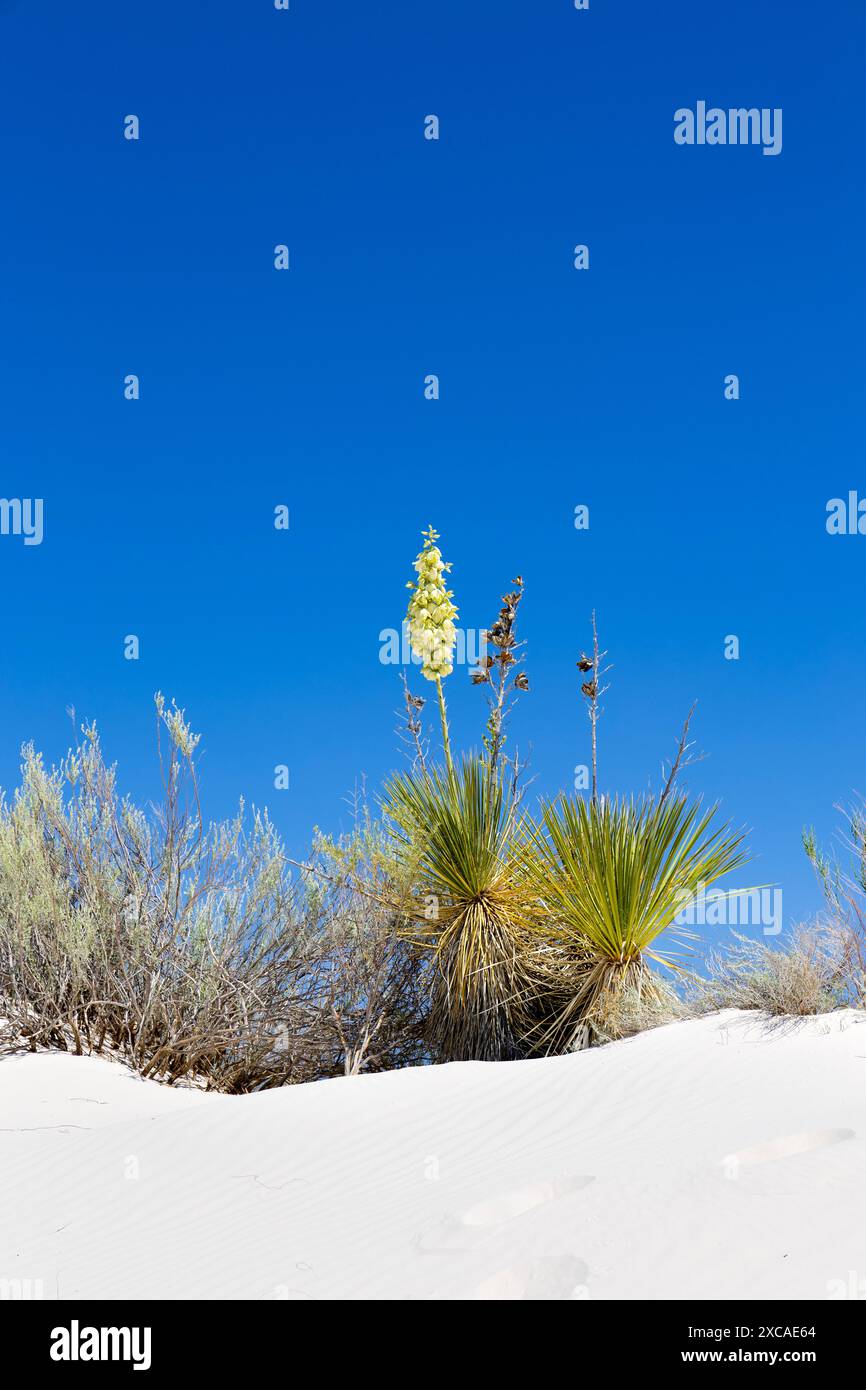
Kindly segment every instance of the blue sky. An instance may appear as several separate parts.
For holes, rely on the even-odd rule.
[[[439,529],[464,625],[484,627],[515,572],[526,578],[523,626],[531,684],[512,725],[541,793],[567,788],[589,748],[575,665],[595,606],[613,667],[601,732],[601,780],[607,790],[640,791],[655,777],[692,700],[700,700],[694,733],[708,755],[689,783],[750,831],[754,880],[782,885],[786,921],[813,911],[818,900],[799,842],[804,822],[831,838],[835,802],[866,786],[862,768],[866,537],[826,535],[827,499],[866,487],[863,462],[862,79],[866,17],[861,5],[734,1],[714,7],[595,0],[581,13],[570,2],[292,0],[287,14],[265,0],[136,6],[0,3],[0,133],[3,177],[0,496],[44,498],[44,543],[0,535],[3,601],[0,784],[14,785],[20,742],[31,738],[53,759],[69,744],[68,706],[97,721],[126,788],[142,799],[156,792],[152,692],[174,696],[204,736],[203,785],[210,814],[229,814],[240,795],[270,808],[292,851],[301,852],[315,824],[335,831],[350,820],[345,798],[363,774],[372,793],[396,761],[397,670],[379,662],[379,631],[399,625],[422,528]],[[673,113],[695,103],[784,109],[784,150],[676,146]],[[478,741],[484,697],[459,668],[446,685],[457,741]],[[573,270],[574,244],[590,246],[590,271]],[[273,530],[275,504],[291,508],[289,533]],[[140,661],[123,660],[125,634],[140,636]],[[290,246],[291,270],[274,271],[275,244]],[[140,375],[141,400],[123,399],[126,374]],[[290,790],[273,790],[275,764],[289,765]],[[141,140],[122,138],[127,114],[140,116]],[[740,661],[723,659],[724,637],[740,636]],[[424,400],[426,374],[439,374],[441,399]],[[740,400],[723,399],[726,374],[740,376]],[[439,142],[422,138],[428,113],[442,122]],[[591,507],[588,533],[572,525],[578,503]]]

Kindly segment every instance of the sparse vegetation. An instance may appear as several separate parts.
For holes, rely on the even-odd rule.
[[[347,891],[345,867],[359,848],[319,843],[316,862],[332,872],[294,879],[273,827],[262,812],[207,827],[201,811],[195,762],[196,740],[180,711],[157,698],[164,792],[163,803],[147,816],[117,792],[115,771],[105,763],[96,730],[91,727],[58,769],[46,770],[32,748],[25,748],[20,788],[11,804],[0,804],[0,1010],[14,1045],[112,1053],[130,1061],[143,1075],[174,1082],[185,1078],[224,1091],[243,1091],[422,1060],[420,965],[396,933],[394,907],[369,892]],[[381,888],[383,872],[368,839],[365,848],[370,888]]]
[[[308,860],[290,863],[265,811],[206,823],[199,794],[197,744],[182,710],[155,697],[163,800],[146,813],[121,795],[92,725],[57,768],[46,769],[33,747],[24,748],[20,789],[0,806],[0,1011],[13,1045],[107,1052],[124,1057],[146,1076],[239,1091],[441,1060],[520,1058],[605,1042],[698,1012],[727,1007],[798,1016],[865,1002],[864,907],[866,900],[866,817],[856,809],[846,819],[854,869],[847,874],[819,852],[811,832],[804,841],[827,897],[827,921],[799,932],[785,949],[741,937],[710,961],[708,978],[675,988],[678,962],[658,944],[688,900],[745,861],[744,839],[680,790],[677,780],[690,762],[690,710],[660,793],[637,801],[601,792],[598,725],[607,668],[593,613],[591,654],[576,661],[589,714],[592,776],[587,795],[543,802],[535,819],[525,805],[524,769],[506,731],[511,707],[530,688],[516,622],[525,586],[517,576],[488,635],[490,649],[471,677],[489,696],[480,752],[453,752],[443,681],[452,673],[456,610],[432,527],[416,560],[408,615],[410,636],[424,676],[435,685],[442,746],[438,764],[421,722],[425,701],[402,680],[409,767],[386,781],[379,820],[361,806],[351,834],[338,842],[317,834]]]
[[[771,1017],[800,1017],[826,1013],[842,1007],[862,1007],[864,1001],[864,980],[857,944],[847,930],[826,922],[797,928],[788,943],[781,949],[761,940],[747,938],[735,932],[735,940],[725,950],[714,953],[707,962],[708,978],[695,980],[689,991],[689,1001],[696,1012],[710,1012],[728,1008],[760,1011]]]

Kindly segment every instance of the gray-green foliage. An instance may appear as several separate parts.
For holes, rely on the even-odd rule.
[[[31,746],[23,751],[21,786],[0,804],[0,1009],[17,1044],[119,1052],[145,1074],[172,1081],[189,1076],[223,1090],[245,1090],[393,1063],[410,1051],[402,1015],[396,1043],[380,1006],[384,995],[397,1012],[401,987],[412,993],[404,959],[389,955],[388,915],[369,899],[356,911],[347,906],[346,888],[309,875],[295,879],[267,813],[241,811],[230,821],[209,825],[202,814],[195,764],[196,740],[180,710],[157,697],[163,798],[147,814],[118,792],[114,768],[106,764],[95,727],[85,727],[80,744],[50,770]]]
[[[864,1000],[864,981],[859,944],[848,928],[827,920],[797,927],[780,945],[734,933],[734,940],[707,960],[707,978],[693,979],[688,1000],[698,1013],[728,1008],[756,1010],[773,1017],[793,1017],[823,1014],[845,1006],[862,1007]]]

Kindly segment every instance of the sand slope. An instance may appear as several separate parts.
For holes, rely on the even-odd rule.
[[[105,1060],[54,1054],[0,1059],[0,1280],[40,1280],[44,1297],[316,1299],[321,1298],[827,1298],[854,1271],[866,1278],[866,1016],[846,1012],[770,1031],[751,1015],[731,1012],[662,1029],[581,1055],[516,1064],[462,1064],[327,1082],[236,1098],[163,1088]]]

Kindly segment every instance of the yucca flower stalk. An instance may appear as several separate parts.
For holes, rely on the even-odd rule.
[[[444,562],[436,542],[439,536],[432,526],[424,533],[424,544],[413,565],[419,578],[406,584],[412,592],[407,611],[410,644],[421,663],[421,674],[436,685],[445,757],[450,776],[454,776],[446,707],[441,681],[453,671],[453,652],[456,640],[455,618],[458,611],[453,602],[453,592],[445,588],[445,576],[451,569],[450,563]]]
[[[446,776],[436,771],[397,773],[385,788],[385,810],[391,822],[398,858],[410,867],[416,883],[416,897],[408,932],[417,945],[433,953],[434,975],[430,1019],[430,1043],[435,1055],[444,1060],[501,1060],[522,1055],[523,1016],[528,984],[525,965],[532,913],[521,850],[524,839],[513,797],[499,774],[490,780],[484,760],[467,756],[455,774]]]
[[[563,798],[543,806],[542,821],[529,832],[533,851],[526,860],[551,942],[546,958],[551,992],[560,1002],[536,1028],[536,1044],[544,1050],[559,1050],[572,1044],[581,1029],[603,1026],[609,1036],[618,998],[626,991],[653,994],[656,979],[649,962],[681,971],[671,953],[658,950],[655,944],[662,933],[673,927],[673,938],[686,939],[693,935],[675,926],[676,917],[701,888],[706,888],[746,860],[742,833],[731,832],[728,825],[713,828],[717,807],[704,811],[685,794],[641,800]]]
[[[502,605],[496,621],[486,634],[487,640],[496,650],[496,655],[485,654],[471,675],[472,684],[488,686],[490,712],[484,742],[488,761],[489,777],[494,777],[499,760],[508,761],[504,753],[506,739],[505,724],[509,703],[515,699],[515,692],[529,692],[528,674],[522,669],[523,657],[521,650],[526,644],[517,640],[516,631],[517,611],[523,596],[524,579],[519,575],[513,580],[514,590],[502,596]],[[516,773],[516,756],[513,762]]]

